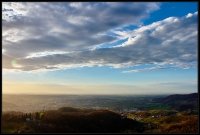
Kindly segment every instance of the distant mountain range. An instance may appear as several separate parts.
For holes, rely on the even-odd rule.
[[[179,111],[193,110],[197,110],[198,108],[198,93],[193,93],[189,94],[178,94],[170,95],[166,97],[160,98],[156,98],[152,101],[157,102],[164,104],[165,104]]]

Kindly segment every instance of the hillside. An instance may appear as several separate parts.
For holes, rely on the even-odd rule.
[[[173,109],[180,111],[186,111],[191,110],[189,111],[193,110],[197,111],[198,109],[198,93],[192,93],[190,94],[178,94],[170,95],[166,97],[160,98],[155,98],[153,101],[155,102],[164,104],[169,106]]]
[[[146,127],[144,133],[186,133],[197,133],[198,131],[198,115],[188,113],[184,112],[180,112],[171,110],[148,110],[150,111],[145,111],[133,112],[127,113],[126,116],[131,119],[133,119],[139,121],[143,123],[146,123]]]
[[[106,110],[79,109],[69,107],[65,107],[57,110],[51,110],[43,112],[29,113],[23,113],[11,112],[3,113],[2,122],[2,129],[4,133],[55,133],[53,132],[62,133],[91,133],[89,132],[96,133],[94,132],[103,133],[107,133],[132,132],[143,132],[144,128],[144,124],[140,122],[130,119],[123,117],[119,114]]]

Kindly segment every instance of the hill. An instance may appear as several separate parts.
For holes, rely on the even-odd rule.
[[[196,93],[193,93],[189,94],[178,94],[170,95],[166,97],[160,98],[155,98],[154,101],[155,102],[161,103],[169,106],[173,109],[180,111],[197,110],[198,110],[198,94]]]
[[[2,129],[4,133],[96,133],[112,133],[127,132],[131,132],[138,133],[143,132],[144,128],[144,124],[140,122],[130,119],[123,117],[119,114],[108,110],[102,110],[84,109],[80,109],[68,107],[64,107],[57,110],[49,110],[44,112],[28,113],[23,113],[11,112],[3,113],[2,120]]]

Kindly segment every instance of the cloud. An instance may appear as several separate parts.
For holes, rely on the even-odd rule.
[[[58,51],[62,50],[69,51],[85,50],[89,47],[103,43],[112,41],[116,39],[115,37],[104,34],[113,28],[116,28],[122,25],[129,23],[137,25],[137,24],[141,23],[141,19],[143,19],[148,16],[149,13],[159,8],[159,3],[118,3],[96,2],[86,2],[82,3],[62,2],[61,3],[57,2],[50,3],[41,2],[37,3],[31,2],[4,2],[2,14],[3,18],[2,26],[3,30],[3,48],[7,51],[7,55],[17,58],[25,57],[31,53],[34,53],[44,51]]]
[[[140,69],[136,69],[124,71],[122,71],[122,73],[126,73],[137,72],[146,72],[149,71],[147,72],[152,71],[163,69],[175,68],[173,67],[166,67],[156,66],[158,67],[153,67]]]
[[[136,65],[151,64],[155,66],[150,69],[135,69],[131,71],[148,71],[167,68],[165,67],[174,67],[185,68],[196,67],[197,61],[197,20],[198,12],[192,13],[182,17],[170,17],[148,25],[139,27],[133,30],[116,30],[115,28],[119,28],[130,23],[135,24],[139,24],[142,18],[146,17],[149,12],[158,9],[157,3],[141,3],[137,4],[129,3],[120,3],[116,4],[112,3],[68,3],[64,4],[56,3],[55,5],[44,3],[40,4],[37,4],[33,7],[26,3],[27,8],[30,13],[26,13],[25,19],[31,17],[30,22],[24,19],[24,26],[20,24],[19,28],[27,32],[27,36],[22,36],[21,40],[15,42],[6,38],[9,37],[9,30],[17,29],[18,24],[21,20],[19,18],[13,21],[3,21],[3,48],[5,51],[3,55],[3,68],[12,69],[18,69],[23,71],[60,69],[82,67],[103,66],[107,66],[115,68],[120,68],[133,67]],[[49,16],[44,15],[48,11],[53,11]],[[38,26],[38,31],[31,31]],[[45,29],[39,34],[35,34],[40,32],[40,28]],[[33,23],[35,19],[39,19],[36,24]],[[15,59],[15,65],[11,64],[13,59]],[[36,7],[38,8],[38,12],[34,12]],[[109,32],[116,36],[110,36]],[[42,27],[44,23],[46,27]],[[67,20],[71,18],[70,22]]]

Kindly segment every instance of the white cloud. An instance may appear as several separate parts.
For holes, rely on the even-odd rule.
[[[49,51],[45,51],[43,52],[31,53],[31,54],[25,57],[25,58],[29,58],[40,57],[51,55],[58,54],[65,54],[72,53],[74,52],[69,52],[59,51],[55,51],[47,52]]]
[[[7,51],[5,49],[2,49],[2,54],[3,54]]]
[[[161,69],[167,69],[164,67],[156,66],[158,67],[153,67],[140,69],[136,69],[124,71],[122,71],[122,73],[126,73],[137,72],[146,72],[153,71]],[[169,67],[168,66],[168,68],[169,68]]]

